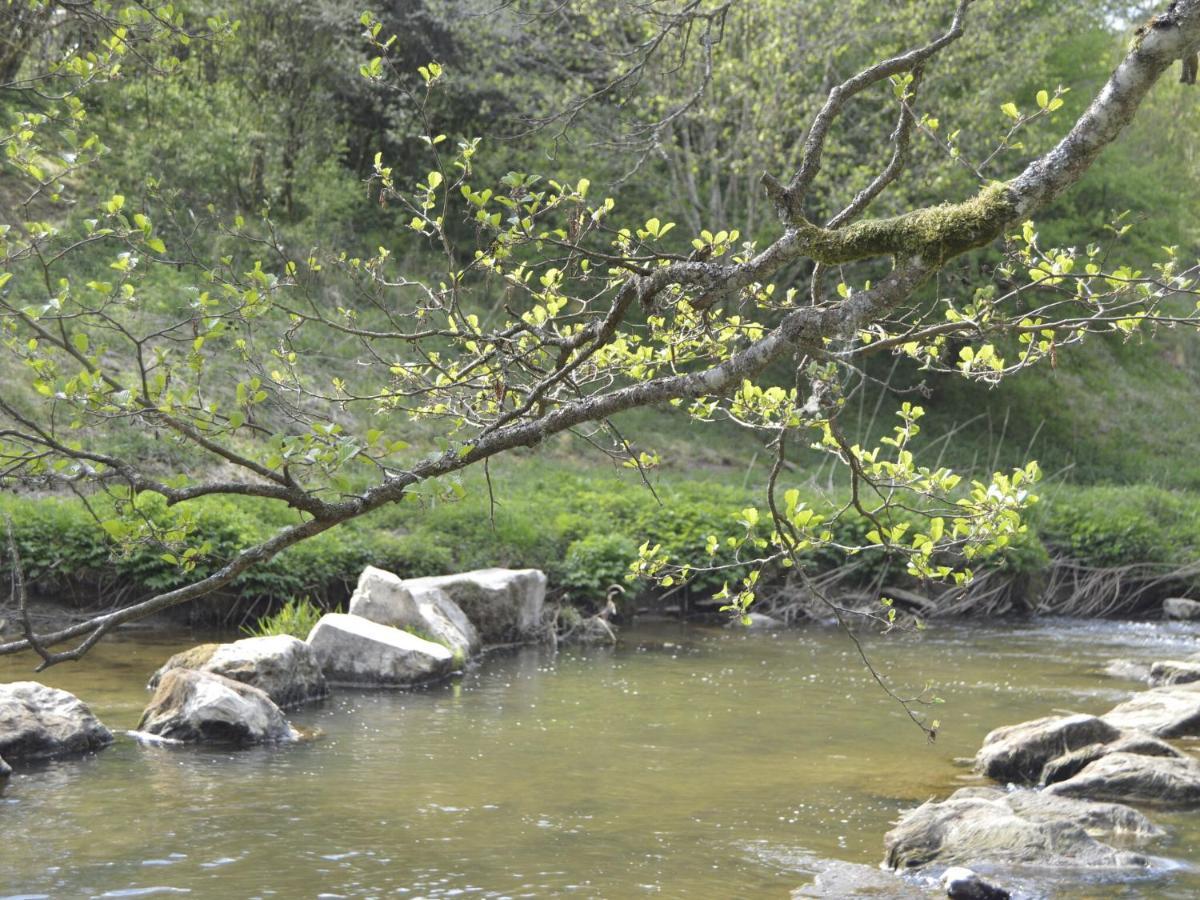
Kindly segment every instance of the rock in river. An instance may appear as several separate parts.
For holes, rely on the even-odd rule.
[[[1095,835],[1125,834],[1141,837],[1156,836],[1162,832],[1135,810],[1114,803],[1060,802],[1065,799],[1029,791],[1008,792],[994,788],[966,788],[940,802],[929,802],[907,813],[885,837],[886,865],[894,869],[914,869],[928,866],[969,865],[1024,866],[1040,868],[1092,868],[1141,870],[1149,866],[1149,859],[1142,854],[1112,847],[1097,840]]]
[[[450,675],[455,665],[455,655],[445,647],[399,629],[377,623],[356,615],[332,613],[322,617],[309,636],[308,642],[316,653],[327,678],[334,683],[349,684],[403,686],[432,681]]]
[[[1010,893],[987,882],[971,869],[956,866],[945,870],[940,880],[949,900],[1010,900]]]
[[[242,745],[293,740],[296,736],[277,705],[261,689],[209,672],[186,668],[174,668],[164,673],[138,727],[138,731],[176,741],[233,744]]]
[[[988,734],[976,756],[975,767],[978,772],[998,781],[1022,784],[1034,784],[1038,782],[1047,763],[1063,754],[1091,745],[1108,743],[1121,736],[1121,729],[1098,717],[1086,715],[1048,717],[996,729]]]
[[[1111,710],[1102,717],[1108,723],[1120,729],[1139,730],[1161,737],[1200,736],[1200,682],[1152,689],[1140,693]]]
[[[362,572],[349,606],[349,613],[385,625],[407,630],[446,646],[464,659],[478,652],[481,644],[478,632],[463,611],[442,588],[425,585],[425,579],[405,581],[392,573],[373,567],[368,567]]]
[[[1141,732],[1128,732],[1109,743],[1088,745],[1080,749],[1068,752],[1048,762],[1042,771],[1039,783],[1043,785],[1053,784],[1072,777],[1094,761],[1112,753],[1124,753],[1148,756],[1186,758],[1183,753],[1164,741]]]
[[[8,778],[12,773],[12,769],[1,756],[0,759],[0,779]]]
[[[72,694],[34,682],[0,683],[0,754],[12,761],[57,757],[90,752],[108,745],[113,739],[111,732],[97,720],[88,707]]]
[[[1189,757],[1154,757],[1124,753],[1111,753],[1089,764],[1073,777],[1047,787],[1044,793],[1059,796],[1125,802],[1191,806],[1200,805],[1200,764]]]
[[[1149,669],[1149,682],[1155,686],[1162,686],[1191,683],[1200,680],[1200,662],[1192,661],[1172,661],[1155,662]]]
[[[1179,620],[1200,620],[1200,602],[1187,598],[1168,598],[1163,601],[1162,608],[1164,618]]]
[[[328,696],[328,688],[319,662],[311,647],[303,641],[287,634],[248,638],[225,644],[204,644],[172,656],[150,679],[148,688],[155,689],[166,672],[178,668],[196,669],[220,675],[262,689],[280,707],[292,706]]]
[[[491,644],[534,640],[543,636],[542,619],[546,589],[546,575],[537,569],[517,569],[489,568],[458,574],[405,580],[405,586],[413,593],[435,588],[444,591],[463,611],[476,628],[483,642]]]

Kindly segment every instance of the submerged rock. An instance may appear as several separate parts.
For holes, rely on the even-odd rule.
[[[483,642],[492,644],[536,640],[544,635],[542,621],[546,587],[546,576],[540,570],[489,568],[458,574],[405,580],[405,587],[412,592],[440,589],[459,606],[476,628]]]
[[[1129,732],[1106,744],[1092,744],[1077,750],[1066,753],[1048,762],[1042,771],[1039,783],[1044,786],[1069,779],[1095,760],[1111,753],[1125,753],[1150,756],[1185,758],[1183,753],[1164,741],[1144,733]]]
[[[1010,900],[1010,893],[985,881],[976,873],[970,869],[956,866],[948,869],[941,875],[941,884],[950,900]]]
[[[417,635],[444,645],[464,658],[474,655],[481,647],[479,634],[467,616],[442,588],[424,584],[422,579],[406,581],[391,573],[374,567],[368,567],[362,572],[349,606],[349,613],[385,625],[411,631]]]
[[[358,615],[331,613],[322,617],[309,636],[308,641],[315,653],[327,678],[334,683],[367,685],[406,686],[437,680],[450,674],[455,666],[455,655],[445,647],[399,629],[373,622]]]
[[[1091,763],[1071,778],[1046,787],[1045,793],[1060,796],[1124,802],[1164,804],[1186,806],[1200,805],[1200,764],[1189,757],[1155,757],[1126,753],[1110,753]]]
[[[319,661],[309,645],[289,634],[248,638],[225,644],[205,644],[174,655],[151,677],[147,688],[154,690],[166,672],[179,668],[194,669],[220,675],[262,689],[281,708],[327,697],[328,689]]]
[[[278,706],[259,688],[214,673],[188,668],[174,668],[164,673],[137,727],[138,731],[175,741],[246,745],[259,743],[290,741],[296,737]]]
[[[743,617],[736,618],[729,623],[730,627],[740,630],[772,630],[786,627],[782,621],[766,614],[752,612]]]
[[[1111,677],[1136,681],[1150,681],[1150,664],[1143,661],[1124,659],[1113,659],[1105,666],[1103,673]]]
[[[1200,736],[1200,682],[1152,689],[1138,694],[1103,715],[1105,721],[1117,728],[1142,731],[1160,737]]]
[[[1043,796],[1034,799],[1030,791],[1005,792],[999,789],[963,789],[941,802],[929,802],[907,813],[885,837],[886,866],[895,869],[913,869],[930,866],[977,864],[1047,868],[1146,869],[1150,860],[1140,853],[1115,848],[1097,840],[1093,835],[1129,832],[1139,835],[1154,835],[1158,830],[1136,811],[1116,804],[1058,803],[1062,798]]]
[[[993,730],[986,737],[975,759],[975,770],[998,781],[1033,785],[1038,782],[1047,763],[1062,755],[1091,745],[1108,743],[1121,737],[1121,729],[1096,716],[1073,715],[1047,717]]]
[[[1160,661],[1153,664],[1149,671],[1149,682],[1155,686],[1163,686],[1190,683],[1200,681],[1200,662],[1192,661]]]
[[[30,681],[0,684],[0,754],[13,761],[56,757],[86,753],[100,749],[112,742],[112,734],[77,697],[67,692]]]
[[[796,900],[803,898],[821,898],[825,900],[845,900],[849,898],[870,898],[874,900],[928,900],[930,893],[928,888],[912,884],[893,873],[884,871],[875,866],[836,860],[822,861],[811,883],[794,890],[790,896]]]
[[[1168,598],[1163,601],[1162,608],[1164,618],[1178,620],[1200,620],[1200,602],[1187,598]]]

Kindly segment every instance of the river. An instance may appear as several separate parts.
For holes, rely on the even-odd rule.
[[[878,668],[911,694],[928,684],[945,702],[929,710],[943,728],[933,745],[874,684],[845,635],[819,627],[757,634],[667,623],[628,628],[617,647],[552,651],[534,647],[492,654],[451,684],[416,692],[340,690],[323,703],[291,711],[291,721],[320,735],[297,745],[236,751],[141,745],[121,732],[113,746],[96,756],[19,770],[0,798],[0,897],[167,896],[213,897],[787,897],[832,859],[878,865],[883,835],[903,808],[978,781],[956,758],[972,756],[989,729],[1060,711],[1101,712],[1142,686],[1098,674],[1109,658],[1164,659],[1196,652],[1198,631],[1182,624],[1043,621],[1030,623],[936,624],[924,632],[872,638],[865,643]],[[75,692],[114,732],[133,728],[146,701],[145,680],[166,657],[205,636],[136,632],[103,641],[83,662],[34,675],[30,658],[0,658],[0,681],[34,679]],[[1187,864],[1153,881],[1111,883],[1050,873],[1017,884],[1032,896],[1195,898],[1200,886],[1200,813],[1150,813],[1173,837],[1149,851]]]

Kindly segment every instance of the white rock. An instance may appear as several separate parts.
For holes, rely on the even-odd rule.
[[[1106,713],[1102,719],[1120,729],[1139,730],[1160,737],[1200,736],[1200,683],[1194,682],[1187,684],[1180,684],[1144,691]]]
[[[1187,598],[1168,598],[1163,601],[1162,607],[1164,618],[1180,620],[1200,620],[1200,602]]]
[[[459,606],[476,628],[483,642],[490,644],[534,640],[542,635],[542,620],[546,587],[546,576],[541,570],[490,568],[458,574],[406,580],[404,585],[414,593],[430,589],[441,589]]]
[[[322,617],[309,635],[308,642],[316,653],[326,677],[334,683],[377,685],[408,685],[431,681],[448,675],[454,669],[455,655],[445,647],[399,629],[373,622],[358,615],[331,613]]]
[[[278,706],[287,707],[328,696],[328,690],[319,661],[309,644],[289,635],[275,635],[242,639],[231,643],[201,645],[173,656],[151,677],[148,687],[154,690],[165,673],[176,668],[190,668],[217,674],[258,688],[266,692]]]
[[[92,713],[86,705],[72,694],[31,681],[0,684],[0,753],[11,761],[55,757],[85,753],[100,749],[113,741],[112,734]]]
[[[462,658],[466,658],[478,652],[481,644],[478,632],[461,608],[440,588],[419,584],[420,580],[404,581],[394,574],[374,567],[368,567],[362,572],[349,606],[349,613],[385,625],[406,630],[445,646]]]
[[[294,740],[296,736],[278,707],[263,690],[219,675],[188,668],[174,668],[164,674],[137,727],[137,731],[177,741],[230,744],[240,745]]]

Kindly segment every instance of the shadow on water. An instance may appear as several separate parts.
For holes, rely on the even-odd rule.
[[[291,711],[292,722],[317,738],[285,747],[232,750],[143,745],[127,736],[146,701],[144,682],[165,656],[194,642],[193,637],[142,634],[101,644],[84,663],[43,673],[44,681],[78,693],[119,736],[113,747],[89,758],[22,768],[0,796],[0,896],[137,896],[185,892],[202,897],[305,896],[625,896],[780,897],[807,884],[809,895],[931,896],[929,885],[877,879],[883,834],[902,809],[979,780],[954,759],[972,756],[987,730],[1059,710],[1100,712],[1141,686],[1099,676],[1109,658],[1157,659],[1194,652],[1198,633],[1186,626],[1042,621],[1015,626],[939,625],[925,632],[866,641],[879,668],[912,694],[928,683],[945,702],[933,709],[943,733],[932,745],[872,683],[848,641],[835,631],[816,629],[758,634],[665,624],[627,629],[619,647],[561,651],[530,648],[493,653],[454,683],[414,692],[339,690],[327,701]],[[1019,886],[1033,896],[1189,898],[1200,895],[1200,823],[1193,814],[1154,814],[1173,834],[1153,852],[1188,864],[1152,881],[1116,883],[1035,877]],[[0,681],[32,678],[30,660],[0,659]]]

